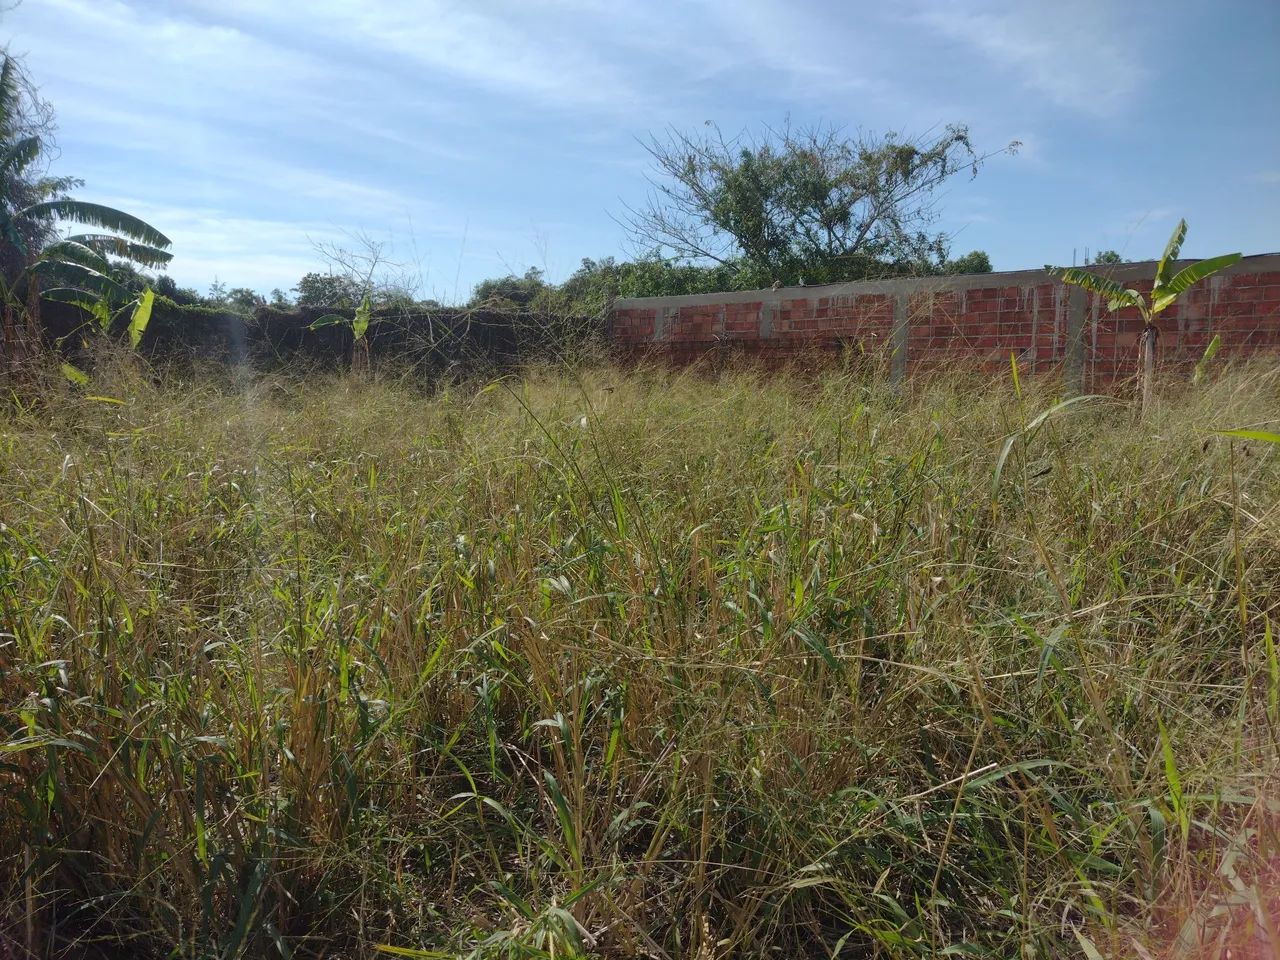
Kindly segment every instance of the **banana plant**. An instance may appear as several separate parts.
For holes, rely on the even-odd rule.
[[[1108,310],[1113,311],[1130,307],[1136,308],[1143,320],[1143,331],[1139,340],[1140,354],[1139,378],[1142,414],[1150,410],[1155,366],[1155,352],[1159,329],[1157,322],[1160,314],[1175,302],[1182,293],[1196,283],[1233,264],[1242,257],[1238,252],[1201,260],[1186,267],[1176,273],[1172,273],[1187,233],[1187,222],[1182,218],[1175,229],[1158,264],[1149,301],[1138,291],[1124,286],[1113,279],[1083,269],[1046,266],[1046,271],[1063,281],[1106,297]]]
[[[131,311],[127,328],[131,348],[137,351],[150,322],[155,298],[154,291],[148,286],[134,299],[120,308],[114,310],[109,300],[103,295],[95,299],[73,299],[69,296],[51,298],[73,303],[89,314],[104,334],[108,333],[125,311]],[[89,375],[65,361],[61,366],[64,375],[73,383],[80,386],[88,385]],[[64,290],[59,292],[79,294],[84,291]]]
[[[370,367],[369,345],[366,335],[370,324],[372,310],[370,297],[367,292],[351,318],[336,314],[329,314],[319,317],[309,325],[309,329],[314,330],[333,325],[349,326],[353,337],[353,350],[351,367],[353,371],[368,371]]]
[[[128,330],[132,348],[137,348],[146,329],[154,302],[154,293],[148,286],[136,296],[113,276],[107,252],[117,252],[114,243],[103,246],[101,240],[118,241],[113,237],[74,236],[58,241],[46,247],[39,258],[23,272],[39,278],[42,298],[76,305],[91,316],[103,333],[109,333],[118,318],[127,310],[132,309]]]
[[[110,290],[109,277],[101,265],[108,256],[152,267],[164,265],[171,259],[169,238],[143,220],[114,208],[72,198],[67,193],[83,185],[77,178],[44,176],[43,161],[48,157],[48,146],[23,118],[28,106],[17,61],[0,52],[0,352],[17,351],[19,344],[36,344],[40,338],[18,333],[23,329],[38,330],[40,300],[52,272],[58,273],[54,283],[90,289],[94,303],[109,293],[109,304],[124,303],[133,294]],[[59,224],[81,224],[93,231],[59,239]]]

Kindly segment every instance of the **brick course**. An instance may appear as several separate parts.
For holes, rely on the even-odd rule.
[[[690,296],[618,300],[611,315],[610,334],[615,348],[624,357],[650,356],[681,364],[737,356],[753,357],[773,366],[804,358],[812,363],[850,350],[888,363],[897,345],[906,347],[906,373],[964,361],[991,370],[1007,368],[1011,352],[1018,357],[1021,368],[1030,372],[1077,365],[1083,388],[1102,385],[1134,372],[1141,321],[1135,309],[1108,312],[1103,298],[1091,294],[1070,296],[1067,288],[1040,270],[997,274],[893,280]],[[1237,357],[1266,352],[1280,359],[1280,254],[1246,257],[1231,268],[1190,289],[1161,316],[1160,363],[1195,362],[1215,335],[1221,338],[1220,357]],[[1100,272],[1148,295],[1154,262],[1095,268]],[[895,311],[906,329],[895,331]]]

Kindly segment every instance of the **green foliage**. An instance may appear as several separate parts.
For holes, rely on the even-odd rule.
[[[1280,444],[1280,433],[1269,431],[1242,429],[1220,431],[1221,435],[1243,439],[1250,439],[1275,444]]]
[[[125,237],[101,236],[97,238],[115,255],[154,265],[166,263],[172,256],[162,249],[169,246],[168,238],[139,218],[100,204],[63,198],[55,198],[35,204],[16,212],[16,216],[38,220],[75,222],[117,232]],[[131,238],[139,242],[131,243],[124,238]]]
[[[1186,237],[1188,228],[1185,219],[1181,219],[1175,228],[1157,265],[1155,280],[1155,287],[1161,287],[1167,282],[1173,263],[1177,260]]]
[[[75,386],[86,387],[90,384],[90,378],[86,373],[70,363],[64,362],[60,365],[61,371],[66,379]]]
[[[339,314],[326,314],[311,322],[310,329],[315,330],[330,326],[347,326],[351,330],[353,337],[358,343],[364,340],[367,331],[370,323],[371,313],[370,297],[366,295],[363,299],[350,318]]]
[[[1119,265],[1128,261],[1117,251],[1110,249],[1105,249],[1097,252],[1094,256],[1092,261],[1094,265]]]
[[[89,300],[83,292],[72,289],[57,289],[46,292],[49,299],[68,303],[82,310],[102,335],[110,335],[119,325],[119,321],[127,314],[129,319],[124,329],[132,349],[137,350],[149,326],[156,299],[154,291],[149,287],[144,287],[132,301],[116,307],[109,296],[103,294]],[[71,331],[68,335],[76,335],[84,328],[82,324]]]
[[[1126,307],[1141,307],[1145,313],[1145,302],[1140,292],[1125,287],[1116,281],[1082,268],[1060,268],[1046,266],[1046,270],[1066,283],[1078,286],[1107,298],[1108,309],[1112,311]]]
[[[1193,383],[1198,384],[1203,383],[1208,373],[1209,365],[1220,350],[1222,340],[1220,334],[1215,334],[1203,353],[1201,359],[1197,362],[1193,377]]]
[[[1134,307],[1139,312],[1144,326],[1141,341],[1138,382],[1141,392],[1141,410],[1145,416],[1152,404],[1156,341],[1159,331],[1156,321],[1161,313],[1175,302],[1178,296],[1195,283],[1238,261],[1242,254],[1234,253],[1197,262],[1170,276],[1187,234],[1187,225],[1184,218],[1177,224],[1158,263],[1149,302],[1138,290],[1124,287],[1112,279],[1085,269],[1045,266],[1046,270],[1066,283],[1078,286],[1107,298],[1108,311]]]
[[[16,357],[30,347],[26,340],[39,338],[40,295],[65,303],[80,304],[91,322],[105,332],[135,296],[137,324],[130,324],[130,336],[135,345],[140,339],[150,310],[151,294],[142,276],[132,265],[159,266],[171,259],[168,238],[141,219],[105,205],[72,199],[67,192],[83,184],[74,178],[48,176],[42,167],[48,153],[42,133],[52,129],[52,114],[24,79],[15,60],[3,52],[0,65],[0,301],[4,320],[0,335],[0,354]],[[71,223],[87,226],[95,230],[60,238],[60,226]],[[75,380],[86,375],[70,363],[63,365],[63,374]],[[19,324],[28,330],[20,335]]]
[[[353,335],[357,342],[362,341],[369,327],[371,312],[370,296],[366,294],[355,311],[352,321],[352,329]]]
[[[128,328],[128,334],[131,347],[136,350],[139,346],[150,320],[155,297],[153,291],[148,288],[142,294],[132,312]]]
[[[758,281],[753,286],[841,281],[888,275],[944,271],[947,263],[947,237],[926,231],[935,218],[932,198],[937,187],[964,170],[975,174],[982,159],[972,148],[967,128],[953,125],[933,139],[905,140],[895,134],[852,139],[829,127],[795,131],[788,126],[753,139],[725,139],[718,130],[707,136],[673,132],[666,141],[652,139],[648,148],[656,169],[655,190],[647,206],[630,212],[629,226],[636,242],[669,253],[680,262],[735,264]]]
[[[354,343],[351,361],[353,370],[369,371],[370,363],[370,352],[366,335],[371,322],[372,310],[370,294],[366,293],[350,318],[340,314],[329,314],[319,317],[310,324],[310,330],[316,330],[333,325],[346,326],[351,332]]]
[[[253,289],[242,287],[238,287],[228,290],[223,301],[225,306],[247,313],[251,313],[257,309],[266,305],[266,300]]]
[[[611,257],[598,261],[584,258],[580,268],[555,290],[565,312],[596,316],[603,312],[612,299],[623,297],[640,297],[693,294],[756,288],[767,284],[733,264],[700,265],[677,263],[654,256],[619,263]]]
[[[646,257],[620,262],[611,257],[600,260],[584,259],[579,268],[557,287],[544,286],[532,302],[548,311],[590,316],[601,314],[614,298],[669,296],[759,289],[771,286],[775,279],[738,261],[726,263],[698,264],[663,259],[655,252]],[[927,272],[939,274],[984,273],[992,270],[988,255],[981,251],[974,251],[961,257],[928,267]],[[821,268],[805,269],[805,282],[817,282],[823,278]]]
[[[958,258],[949,260],[944,263],[943,268],[940,272],[946,274],[976,274],[989,273],[993,271],[993,267],[987,252],[975,250]]]
[[[227,297],[228,288],[226,283],[216,277],[211,283],[207,294],[203,300],[210,305],[219,306],[224,305]]]
[[[468,303],[472,307],[484,306],[493,309],[528,309],[541,299],[545,299],[551,292],[550,286],[545,282],[543,271],[537,268],[529,268],[521,277],[510,274],[502,277],[484,280],[477,284]]]
[[[198,292],[190,288],[179,287],[172,277],[163,274],[155,278],[153,286],[157,294],[179,305],[193,305],[202,303],[203,299]]]
[[[360,300],[362,293],[351,280],[343,276],[311,272],[301,278],[294,289],[297,307],[353,308]]]
[[[267,300],[255,290],[245,287],[230,287],[226,282],[216,279],[211,284],[206,295],[200,296],[193,291],[179,290],[174,291],[178,296],[173,299],[181,299],[185,302],[196,303],[211,307],[250,315],[260,308],[267,306]],[[277,290],[276,293],[284,294]]]
[[[1173,303],[1182,292],[1201,280],[1207,278],[1222,269],[1233,264],[1241,258],[1240,252],[1202,260],[1185,268],[1162,285],[1158,285],[1153,291],[1151,309],[1153,314],[1157,314]]]
[[[1150,302],[1137,291],[1125,288],[1115,281],[1084,269],[1046,266],[1046,270],[1066,283],[1079,286],[1108,298],[1108,309],[1112,311],[1132,306],[1138,309],[1146,325],[1153,325],[1158,315],[1175,302],[1178,296],[1195,283],[1238,261],[1242,254],[1234,253],[1204,260],[1188,266],[1173,276],[1169,276],[1187,234],[1186,220],[1180,220],[1173,233],[1157,266]]]

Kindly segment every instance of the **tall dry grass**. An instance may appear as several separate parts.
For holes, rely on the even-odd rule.
[[[530,371],[522,378],[428,394],[405,383],[344,378],[146,379],[125,363],[99,370],[94,399],[52,382],[38,403],[9,402],[0,424],[0,956],[324,956],[625,957],[1268,956],[1278,948],[1280,449],[1222,438],[1213,431],[1280,421],[1280,372],[1241,367],[1195,389],[1170,386],[1149,423],[1118,402],[1077,402],[1024,429],[1058,401],[1048,379],[1020,386],[949,375],[911,384],[903,396],[852,374],[762,379],[744,371],[710,379],[646,370]]]

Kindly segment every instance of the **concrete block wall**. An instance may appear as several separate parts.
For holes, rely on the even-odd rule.
[[[676,363],[719,360],[744,355],[771,365],[819,362],[850,349],[884,365],[894,376],[960,362],[991,369],[1007,369],[1011,352],[1025,371],[1061,370],[1080,390],[1105,385],[1135,370],[1141,321],[1135,309],[1108,313],[1104,298],[1054,281],[1042,270],[977,275],[898,279],[818,286],[616,301],[609,328],[615,348],[626,357],[650,356]],[[1162,315],[1158,346],[1161,365],[1196,362],[1215,335],[1220,336],[1222,358],[1268,353],[1280,361],[1280,253],[1248,257],[1192,289]],[[1149,294],[1154,262],[1092,268],[1128,286]]]

